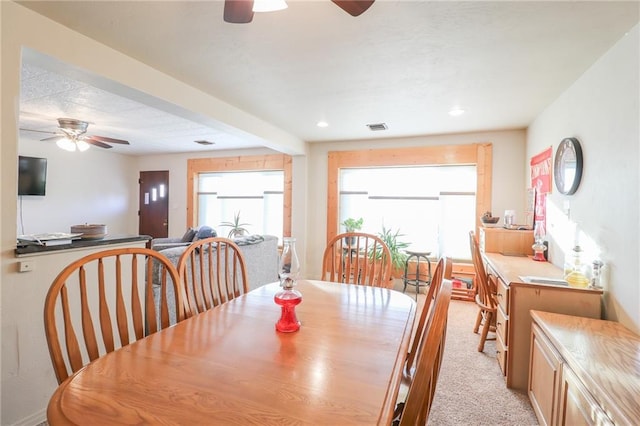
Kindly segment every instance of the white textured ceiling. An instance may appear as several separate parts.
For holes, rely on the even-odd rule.
[[[36,66],[25,61],[22,68],[21,79],[20,112],[20,127],[24,136],[41,139],[54,136],[43,132],[57,132],[57,118],[73,118],[89,122],[86,135],[95,135],[127,140],[131,145],[125,146],[114,144],[112,150],[126,154],[145,154],[244,148],[257,146],[253,140],[243,139],[235,135],[168,113],[164,111],[93,86],[59,73]],[[198,145],[195,140],[215,141],[215,145]]]
[[[28,1],[21,4],[264,120],[305,141],[365,139],[515,128],[524,128],[634,25],[639,21],[639,2],[528,2],[378,1],[362,15],[354,19],[328,0],[318,1],[290,1],[288,10],[256,15],[252,23],[240,25],[223,23],[221,1],[142,2],[90,1]],[[213,118],[205,125],[174,116],[30,64],[24,68],[21,101],[21,127],[55,128],[55,123],[43,122],[42,117],[69,116],[93,121],[88,133],[131,140],[132,145],[117,150],[134,154],[199,150],[193,139],[215,140],[217,149],[252,146],[256,143],[222,131]],[[365,124],[385,122],[389,130],[372,133]],[[461,117],[450,117],[447,112],[457,106],[467,110]],[[329,128],[317,128],[316,121],[327,120]]]

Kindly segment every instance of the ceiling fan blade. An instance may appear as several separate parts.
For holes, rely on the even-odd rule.
[[[19,128],[19,130],[24,131],[35,132],[53,134],[57,134],[57,132],[51,131],[39,130],[23,128]]]
[[[374,2],[374,0],[333,0],[331,1],[348,13],[352,16],[358,16],[367,10]]]
[[[60,139],[66,137],[63,135],[57,135],[52,137],[41,139],[41,141],[47,141]]]
[[[224,21],[230,23],[235,23],[239,24],[251,22],[254,14],[252,10],[253,8],[253,0],[225,0],[224,9]]]
[[[128,141],[124,140],[117,139],[101,136],[93,135],[89,135],[91,136],[86,136],[82,139],[88,142],[91,141],[99,141],[112,143],[129,145],[130,144]]]
[[[84,138],[83,141],[89,144],[103,148],[110,149],[113,147],[105,143],[95,140],[90,139],[88,138]]]

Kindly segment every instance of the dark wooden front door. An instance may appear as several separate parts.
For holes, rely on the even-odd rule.
[[[169,198],[168,194],[169,176],[169,171],[141,171],[139,182],[140,186],[139,199],[139,235],[149,235],[154,238],[168,237],[168,212]]]

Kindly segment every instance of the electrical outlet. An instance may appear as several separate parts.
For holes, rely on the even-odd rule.
[[[31,261],[21,261],[18,263],[19,267],[19,272],[29,272],[33,270],[33,262]]]

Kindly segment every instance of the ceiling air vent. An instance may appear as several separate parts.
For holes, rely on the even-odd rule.
[[[212,145],[216,143],[214,142],[209,141],[205,140],[195,140],[194,142],[201,145]]]
[[[375,124],[367,124],[367,128],[368,126],[371,131],[378,131],[387,130],[388,128],[386,124],[384,123],[377,123]]]

